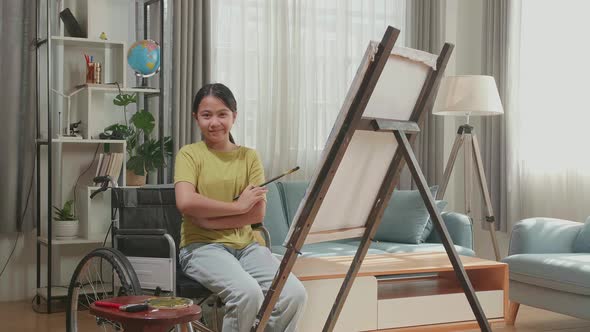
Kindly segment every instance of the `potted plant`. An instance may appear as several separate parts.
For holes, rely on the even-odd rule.
[[[53,206],[54,210],[54,214],[53,233],[56,239],[67,239],[76,238],[78,235],[79,225],[79,221],[75,215],[73,211],[73,200],[69,200],[64,204],[62,208],[57,207]]]
[[[156,140],[149,137],[155,126],[155,120],[152,114],[142,109],[138,111],[131,117],[129,125],[115,124],[105,128],[105,132],[110,132],[110,137],[120,137],[120,139],[126,139],[128,159],[126,169],[127,185],[134,186],[143,186],[146,182],[146,173],[154,170],[166,164],[166,157],[172,156],[172,140],[170,136],[165,137],[161,140]],[[114,98],[113,104],[124,107],[125,112],[127,106],[132,103],[136,103],[136,95],[120,94]]]

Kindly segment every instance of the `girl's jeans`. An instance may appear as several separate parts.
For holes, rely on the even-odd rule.
[[[269,249],[255,242],[242,249],[234,249],[218,243],[194,243],[182,248],[179,257],[180,263],[184,272],[189,276],[219,296],[225,304],[225,313],[223,323],[223,332],[231,331],[244,332],[250,331],[265,295],[271,284],[279,267],[279,262],[271,253]],[[295,331],[297,322],[303,313],[307,297],[304,287],[294,275],[290,274],[268,321],[265,331]]]

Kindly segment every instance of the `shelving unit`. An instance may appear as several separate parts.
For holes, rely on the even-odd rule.
[[[93,248],[111,242],[107,235],[111,222],[110,191],[103,192],[90,199],[91,193],[99,188],[92,185],[99,154],[109,152],[126,153],[126,141],[99,139],[98,135],[108,126],[115,123],[124,124],[137,109],[131,107],[125,115],[122,108],[113,104],[113,99],[119,92],[138,94],[143,102],[152,97],[160,98],[160,89],[131,87],[136,78],[127,74],[126,52],[130,44],[141,37],[136,35],[135,16],[136,6],[144,6],[141,0],[38,0],[38,17],[46,25],[45,32],[39,32],[38,65],[47,70],[47,76],[38,75],[41,91],[37,117],[41,127],[37,132],[36,186],[37,198],[37,296],[34,304],[39,308],[42,300],[46,306],[46,313],[52,313],[52,301],[66,297],[70,276],[80,259]],[[79,222],[78,239],[56,239],[52,231],[52,206],[61,206],[69,199],[75,200],[76,212]],[[58,13],[66,7],[70,9],[89,38],[68,37]],[[86,65],[83,54],[94,55],[94,61],[102,64],[102,84],[86,84]],[[80,128],[81,138],[65,138],[59,130],[77,121],[82,121]],[[126,157],[117,183],[123,187],[126,183]],[[66,116],[68,100],[58,93],[67,94],[73,91],[77,93],[70,95],[69,120]],[[106,32],[108,40],[97,39],[101,32]]]
[[[78,239],[59,240],[53,239],[51,242],[52,245],[59,245],[80,244],[102,244],[104,240],[105,239],[90,239],[76,238]],[[43,244],[44,245],[49,245],[49,239],[45,236],[40,236],[38,239],[39,243]],[[39,288],[42,289],[46,289],[44,288]],[[107,241],[108,243],[108,238]]]
[[[50,37],[56,46],[65,46],[78,47],[91,48],[98,47],[107,49],[120,48],[126,42],[109,40],[93,39],[73,37],[55,36]]]

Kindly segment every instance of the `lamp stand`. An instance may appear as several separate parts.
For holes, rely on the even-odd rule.
[[[496,260],[499,261],[501,257],[499,251],[496,237],[495,220],[482,161],[481,154],[477,137],[473,131],[473,127],[468,124],[464,124],[459,127],[451,152],[449,159],[445,168],[443,179],[436,197],[437,200],[443,199],[459,150],[463,145],[464,149],[464,170],[465,206],[466,214],[471,215],[471,199],[473,162],[475,162],[475,168],[483,196],[487,211],[487,215],[485,217],[485,221],[489,223],[489,229]]]

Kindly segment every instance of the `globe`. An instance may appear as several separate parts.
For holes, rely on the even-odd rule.
[[[152,40],[140,40],[131,45],[127,53],[127,60],[130,67],[134,70],[136,75],[140,77],[151,77],[159,71],[160,63],[160,48],[159,44]]]

